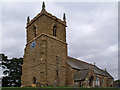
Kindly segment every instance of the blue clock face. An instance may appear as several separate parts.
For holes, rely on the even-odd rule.
[[[34,40],[31,44],[31,48],[35,48],[36,42]]]

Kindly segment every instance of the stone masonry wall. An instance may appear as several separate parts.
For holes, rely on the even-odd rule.
[[[65,61],[67,60],[67,52],[66,35],[66,26],[61,24],[62,23],[58,23],[57,20],[52,19],[46,16],[47,15],[43,15],[40,17],[30,25],[27,28],[27,42],[26,47],[24,51],[25,52],[23,60],[22,75],[22,85],[28,86],[29,85],[33,84],[33,80],[34,76],[36,78],[36,82],[39,82],[42,86],[49,85],[49,86],[52,85],[52,87],[55,83],[55,81],[57,81],[57,85],[60,86],[65,86],[66,84],[66,65]],[[53,27],[55,24],[57,28],[56,36],[57,37],[53,36]],[[34,36],[34,32],[33,27],[35,26],[36,28],[36,37]],[[35,45],[34,49],[33,47],[32,49],[31,45],[34,41]],[[57,76],[56,71],[58,71],[58,75]]]

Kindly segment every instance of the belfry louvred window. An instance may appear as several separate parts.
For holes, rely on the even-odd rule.
[[[34,37],[36,37],[36,26],[33,26]]]
[[[57,37],[56,36],[56,31],[57,27],[55,26],[53,26],[53,36]]]

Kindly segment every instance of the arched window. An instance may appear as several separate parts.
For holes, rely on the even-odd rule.
[[[36,84],[36,78],[34,76],[33,80],[33,84]]]
[[[34,37],[36,37],[36,26],[33,26]]]
[[[57,27],[55,26],[53,26],[53,36],[57,37],[56,36],[56,31]]]
[[[95,84],[96,87],[100,86],[100,81],[98,77],[96,77]]]
[[[92,87],[93,87],[94,78],[93,74],[89,79],[89,86]]]

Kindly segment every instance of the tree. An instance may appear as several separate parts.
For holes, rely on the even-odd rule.
[[[10,80],[10,85],[16,87],[20,87],[21,85],[21,80],[22,70],[23,58],[13,58],[9,61],[11,61],[10,64],[9,74]]]
[[[114,87],[119,87],[120,89],[120,80],[116,80],[115,82],[114,80]]]
[[[8,86],[9,81],[8,83],[8,77],[7,77],[9,70],[8,69],[10,61],[8,60],[7,56],[3,55],[5,54],[0,54],[0,58],[2,61],[2,68],[4,69],[3,73],[4,75],[2,79],[2,86]]]
[[[7,75],[9,71],[8,69],[10,66],[9,67],[10,60],[8,60],[7,56],[3,55],[5,54],[0,54],[0,57],[2,61],[2,67],[5,71],[2,73],[5,75]]]
[[[17,87],[21,86],[21,80],[22,70],[23,58],[17,58],[7,59],[7,55],[6,57],[3,53],[2,60],[2,68],[4,69],[3,74],[5,75],[2,80],[2,86],[5,87]]]

